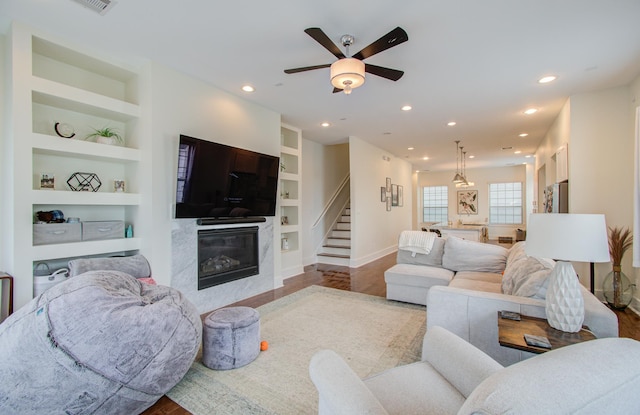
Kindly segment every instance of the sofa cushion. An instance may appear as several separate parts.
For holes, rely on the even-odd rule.
[[[447,269],[422,265],[406,264],[397,264],[385,271],[384,275],[386,284],[397,284],[409,286],[424,287],[428,288],[434,285],[448,285],[454,276],[453,272]]]
[[[428,255],[417,253],[415,255],[411,252],[407,250],[399,249],[397,255],[397,263],[432,266],[441,267],[442,265],[442,257],[444,252],[445,240],[441,238],[435,238],[433,245]]]
[[[517,249],[522,252],[515,255],[509,255],[509,259],[502,280],[502,292],[505,294],[544,299],[546,298],[546,291],[548,283],[548,278],[555,264],[553,260],[528,256],[524,252],[524,244]]]
[[[456,277],[449,285],[449,287],[458,288],[469,290],[492,293],[501,293],[501,287],[500,283],[483,280],[465,279],[459,279]]]
[[[507,257],[509,251],[505,248],[497,245],[465,240],[451,236],[446,239],[442,263],[443,267],[455,271],[475,271],[497,273],[501,273],[505,268]]]
[[[493,273],[472,271],[461,271],[456,273],[454,279],[465,279],[469,280],[490,282],[496,284],[501,284],[502,280],[502,274],[497,273]]]

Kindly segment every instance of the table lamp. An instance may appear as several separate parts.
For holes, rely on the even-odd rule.
[[[549,282],[546,294],[546,302],[545,309],[548,322],[553,328],[567,332],[579,332],[584,320],[584,300],[581,292],[579,280],[575,271],[570,261],[585,262],[609,262],[608,238],[604,214],[563,214],[543,213],[529,215],[525,249],[526,255],[544,258],[551,258],[556,260],[556,264],[549,277]]]

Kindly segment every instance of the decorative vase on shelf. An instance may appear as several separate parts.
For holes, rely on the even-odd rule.
[[[610,307],[619,310],[625,309],[632,302],[635,286],[621,270],[621,266],[617,265],[614,265],[612,270],[605,278],[603,282],[603,294]]]

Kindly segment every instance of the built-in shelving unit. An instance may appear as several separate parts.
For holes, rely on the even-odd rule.
[[[301,130],[284,124],[281,127],[281,146],[280,159],[281,163],[280,180],[280,202],[279,206],[281,227],[281,261],[282,277],[286,278],[303,273],[300,232],[300,213],[301,205],[300,201],[301,171]]]
[[[32,297],[34,263],[93,255],[140,251],[145,236],[143,230],[149,228],[139,208],[150,195],[142,182],[149,170],[142,157],[142,151],[150,142],[140,106],[142,92],[140,72],[137,68],[115,62],[110,58],[96,56],[93,51],[52,39],[16,22],[11,28],[11,89],[10,104],[12,109],[8,148],[12,153],[5,160],[13,160],[2,168],[11,178],[8,188],[13,200],[11,207],[15,220],[8,228],[9,235],[4,237],[12,246],[7,250],[8,270],[15,278],[16,304],[18,308]],[[32,226],[36,211],[62,210],[66,217],[78,217],[81,221],[118,220],[133,227],[135,237],[93,241],[38,245],[33,245]],[[75,172],[96,173],[102,185],[95,192],[72,191],[66,181]],[[125,142],[115,145],[101,144],[85,138],[95,130],[107,127],[118,130]],[[76,134],[71,138],[60,137],[55,128],[57,122],[70,125]],[[55,177],[54,189],[42,189],[40,181],[43,174]],[[124,180],[125,192],[115,192],[114,180]]]

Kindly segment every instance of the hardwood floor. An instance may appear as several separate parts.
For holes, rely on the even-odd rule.
[[[275,300],[312,285],[316,285],[386,297],[386,287],[384,281],[384,271],[396,263],[396,254],[394,253],[359,268],[350,268],[319,264],[306,267],[304,273],[286,280],[283,287],[253,297],[231,305],[234,306],[241,306],[257,307]],[[640,340],[640,316],[628,309],[623,311],[615,311],[619,321],[619,337],[627,337]],[[190,415],[190,413],[165,396],[142,414],[146,415]]]

